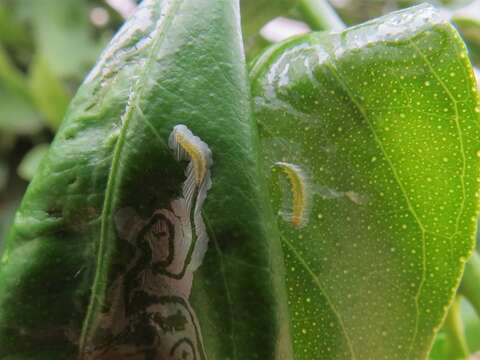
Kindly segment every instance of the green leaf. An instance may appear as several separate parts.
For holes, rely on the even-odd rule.
[[[5,4],[0,4],[0,41],[1,43],[14,46],[25,45],[29,43],[29,38],[26,30],[10,7]]]
[[[444,331],[447,336],[448,342],[448,346],[444,355],[448,359],[468,359],[470,352],[465,335],[465,328],[462,317],[461,310],[461,296],[456,296],[448,311],[444,324]]]
[[[19,176],[25,180],[29,181],[32,179],[38,168],[40,163],[47,152],[49,147],[48,144],[40,144],[31,149],[24,157],[18,167],[17,172]]]
[[[466,265],[461,284],[460,289],[461,294],[465,296],[470,303],[477,312],[478,316],[480,316],[480,289],[478,285],[480,281],[480,256],[476,250]]]
[[[461,307],[461,312],[467,343],[471,353],[475,353],[480,351],[480,324],[478,316],[474,309],[466,299],[462,298],[460,303]],[[447,336],[445,329],[442,329],[438,334],[435,340],[429,359],[432,360],[449,360],[455,358],[448,355],[451,350],[451,341]],[[473,356],[470,360],[474,360]]]
[[[26,10],[31,18],[34,39],[40,56],[44,58],[50,69],[60,78],[75,78],[82,77],[95,60],[98,49],[93,38],[92,27],[89,22],[88,13],[88,7],[86,1],[70,0],[40,0],[34,1],[22,0],[21,6]]]
[[[37,56],[33,61],[30,70],[30,86],[33,99],[38,108],[42,113],[48,125],[54,130],[57,130],[65,114],[70,98],[67,90],[59,78],[53,73],[45,59]]]
[[[270,173],[270,194],[275,207],[281,214],[278,220],[282,235],[294,346],[296,359],[426,359],[437,330],[440,326],[457,288],[464,264],[473,249],[476,226],[479,160],[479,112],[474,77],[464,45],[455,30],[427,5],[392,14],[338,34],[311,34],[273,47],[260,57],[251,72],[256,117],[259,124],[266,171]]]
[[[6,243],[0,267],[0,359],[118,359],[131,357],[158,359],[176,358],[217,359],[279,359],[278,353],[290,360],[285,298],[281,290],[281,251],[255,151],[258,141],[251,117],[248,80],[241,41],[238,3],[234,1],[202,0],[145,0],[136,14],[118,33],[77,93],[53,142],[27,190]]]
[[[19,71],[11,61],[7,53],[0,43],[0,78],[2,87],[4,87],[14,94],[24,98],[26,101],[30,100],[30,93],[25,76]]]
[[[0,84],[0,131],[7,134],[24,135],[32,135],[38,132],[42,129],[43,125],[36,110],[32,105],[30,101],[26,100],[24,97],[5,89]]]
[[[33,101],[27,81],[25,77],[12,63],[6,51],[0,44],[0,131],[10,134],[29,135],[36,133],[41,129],[42,125],[36,110],[33,105]]]
[[[480,351],[480,323],[478,314],[476,313],[474,309],[467,300],[463,299],[461,304],[462,310],[462,317],[465,324],[465,331],[469,347],[471,350],[471,352],[476,352]]]
[[[449,346],[448,342],[447,337],[444,331],[442,329],[437,335],[433,344],[429,357],[430,360],[447,360],[445,357],[449,350]]]

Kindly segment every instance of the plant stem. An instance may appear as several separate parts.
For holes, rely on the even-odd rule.
[[[460,297],[457,295],[452,304],[447,315],[444,326],[445,331],[448,338],[449,350],[448,359],[468,359],[469,355],[469,351],[467,343],[465,337],[464,328],[461,316],[460,305]]]
[[[338,31],[344,29],[346,26],[329,3],[328,0],[299,0],[299,9],[308,25],[314,30]]]
[[[459,291],[472,304],[479,317],[480,315],[480,255],[475,251],[471,258],[466,264],[462,280]]]

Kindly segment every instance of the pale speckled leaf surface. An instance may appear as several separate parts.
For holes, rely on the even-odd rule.
[[[238,1],[198,0],[146,0],[111,42],[73,100],[56,137],[29,186],[5,245],[0,264],[0,360],[131,359],[275,359],[290,358],[284,295],[279,286],[281,279],[281,252],[278,234],[273,226],[256,152],[258,141],[250,112],[249,88],[240,30]],[[213,161],[208,171],[212,183],[201,210],[210,240],[203,261],[188,233],[200,229],[197,213],[185,215],[183,207],[187,202],[183,187],[187,165],[186,161],[178,161],[168,144],[173,128],[181,123],[209,147]],[[183,257],[193,246],[196,263],[192,266],[194,255]],[[181,265],[184,270],[171,273]]]
[[[253,66],[251,73],[256,118],[259,124],[266,172],[270,173],[270,192],[275,209],[285,213],[299,196],[310,200],[310,208],[303,227],[293,227],[285,216],[277,217],[282,235],[295,359],[425,359],[456,289],[466,260],[473,248],[476,225],[480,137],[475,80],[464,45],[453,27],[430,6],[422,6],[387,16],[336,34],[314,34],[297,38],[275,46],[262,55]],[[272,164],[280,161],[296,165],[298,178],[305,186],[305,195],[293,192],[288,178]]]

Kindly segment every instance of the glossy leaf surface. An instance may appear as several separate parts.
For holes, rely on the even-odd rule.
[[[270,190],[275,209],[281,213],[278,220],[282,235],[295,359],[423,359],[427,357],[434,335],[441,323],[458,285],[465,261],[472,251],[476,226],[478,181],[479,119],[475,80],[464,45],[455,30],[430,7],[423,6],[390,15],[335,35],[313,34],[295,39],[271,48],[257,61],[251,72],[256,118],[259,124],[266,170],[270,175]],[[277,165],[290,164],[288,176]],[[304,218],[299,225],[296,213]]]
[[[290,359],[287,323],[280,289],[281,261],[280,245],[265,198],[266,194],[255,153],[258,141],[251,121],[246,69],[241,44],[238,4],[234,1],[200,0],[146,0],[132,19],[120,30],[78,92],[55,139],[27,191],[6,244],[0,267],[0,359],[165,359],[169,358],[224,359]]]

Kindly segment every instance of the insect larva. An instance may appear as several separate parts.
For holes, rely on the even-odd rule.
[[[191,160],[193,164],[193,169],[195,181],[197,186],[200,186],[204,179],[211,164],[211,153],[207,144],[202,141],[199,137],[194,135],[186,126],[182,124],[175,126],[169,138],[169,147],[174,150],[177,160]],[[187,179],[189,175],[187,174]]]
[[[305,224],[308,216],[309,193],[307,177],[302,169],[297,165],[284,162],[276,162],[274,166],[282,171],[288,178],[292,195],[292,210],[286,216],[293,226],[300,227]]]
[[[201,211],[208,192],[211,186],[210,168],[213,163],[212,158],[212,154],[208,145],[195,135],[184,125],[180,124],[175,126],[169,138],[169,146],[174,152],[175,156],[179,161],[185,160],[189,161],[185,173],[186,179],[183,185],[183,196],[186,203],[186,212],[191,215],[193,209],[193,222],[192,227],[195,233],[195,247],[189,265],[193,271],[199,267],[202,261],[208,245],[208,236],[206,231],[206,227],[203,221]]]

